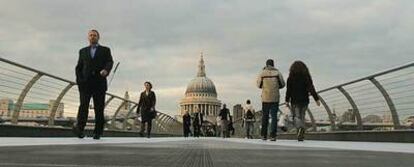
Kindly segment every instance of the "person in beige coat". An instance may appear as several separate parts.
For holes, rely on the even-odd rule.
[[[270,133],[271,141],[276,141],[277,129],[277,114],[279,110],[280,93],[279,90],[285,87],[285,82],[282,75],[279,70],[274,67],[274,62],[272,59],[268,59],[265,66],[258,76],[257,81],[257,87],[263,90],[261,95],[262,101],[262,122],[261,135],[263,140],[267,140],[268,131],[269,117],[269,113],[272,119],[271,124],[271,131]]]

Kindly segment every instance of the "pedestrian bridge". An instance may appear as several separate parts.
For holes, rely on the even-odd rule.
[[[244,139],[244,131],[240,117],[234,116],[235,134],[230,139],[213,138],[182,138],[182,123],[159,110],[153,125],[154,139],[138,138],[140,121],[135,113],[137,103],[121,95],[107,93],[105,106],[106,128],[102,140],[96,141],[89,138],[79,139],[72,137],[71,128],[74,122],[79,102],[76,83],[48,73],[0,57],[0,166],[141,166],[286,166],[377,166],[412,166],[414,159],[414,100],[414,63],[409,63],[318,91],[323,106],[317,107],[311,102],[306,119],[308,127],[305,142],[295,142],[295,132],[291,120],[287,120],[288,132],[279,131],[278,142]],[[260,119],[255,124],[252,135],[259,139]],[[279,107],[283,113],[290,113],[284,104]],[[88,127],[93,127],[93,114],[88,123]],[[215,128],[203,129],[205,134],[215,134],[206,132]],[[260,111],[255,114],[258,119],[262,116]]]
[[[225,139],[217,138],[184,138],[180,137],[158,138],[108,138],[96,141],[90,138],[81,139],[73,138],[0,138],[0,166],[9,166],[58,167],[110,167],[114,166],[121,167],[149,167],[153,166],[162,167],[225,167],[229,166],[246,167],[256,166],[271,167],[277,166],[284,167],[301,167],[305,166],[326,167],[375,166],[375,167],[410,166],[414,163],[414,144],[392,143],[360,142],[326,141],[311,141],[299,142],[292,140],[280,140],[276,142],[264,141],[257,139],[252,140],[232,138]]]

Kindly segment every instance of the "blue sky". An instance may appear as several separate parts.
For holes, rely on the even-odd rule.
[[[242,103],[249,98],[259,108],[260,92],[255,86],[255,77],[263,66],[266,59],[273,58],[281,71],[287,78],[289,65],[295,60],[302,60],[309,66],[317,89],[321,89],[388,68],[412,61],[414,37],[414,21],[412,17],[414,1],[363,0],[324,0],[302,1],[296,0],[282,1],[201,1],[187,0],[165,1],[139,1],[135,0],[115,1],[58,1],[54,0],[10,1],[0,0],[0,56],[73,80],[78,50],[87,45],[86,31],[93,28],[101,32],[101,44],[111,47],[114,60],[121,63],[118,73],[108,91],[121,95],[128,89],[131,93],[133,100],[138,100],[138,94],[143,88],[143,82],[149,80],[153,82],[158,96],[158,109],[172,115],[177,114],[179,100],[183,97],[188,82],[196,76],[197,65],[201,51],[204,51],[207,76],[213,80],[217,88],[219,99],[231,106],[238,103]]]

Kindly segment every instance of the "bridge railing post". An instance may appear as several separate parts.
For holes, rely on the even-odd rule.
[[[316,122],[312,113],[310,109],[308,107],[307,112],[311,121],[312,129],[312,131],[317,131],[317,129]]]
[[[75,84],[73,83],[69,83],[61,92],[57,98],[54,101],[51,107],[50,106],[49,115],[48,125],[50,126],[54,126],[54,124],[56,113],[61,101],[65,95]]]
[[[332,131],[336,130],[337,126],[336,128],[336,121],[334,116],[333,115],[331,110],[329,106],[324,99],[325,98],[321,98],[323,97],[319,95],[320,96],[318,96],[321,103],[325,109],[326,113],[327,112],[329,120],[330,120],[331,128]]]
[[[21,108],[23,107],[25,97],[32,87],[43,75],[42,73],[38,73],[29,81],[21,92],[15,105],[13,111],[11,123],[13,124],[17,124]]]
[[[124,130],[128,130],[127,129],[128,120],[132,112],[135,111],[135,110],[138,106],[138,104],[134,104],[134,106],[130,109],[126,115],[125,115],[122,129]]]
[[[399,116],[396,109],[393,101],[391,97],[381,84],[374,78],[376,77],[369,78],[369,79],[373,85],[374,84],[380,92],[384,98],[389,108],[391,115],[393,121],[394,129],[400,129],[401,127],[399,119]]]
[[[111,128],[114,129],[118,129],[116,125],[116,120],[119,112],[126,104],[127,106],[127,101],[123,100],[121,104],[119,105],[111,119]]]
[[[338,89],[346,98],[350,104],[353,110],[353,114],[355,114],[357,125],[357,126],[359,130],[363,130],[363,125],[362,120],[358,107],[353,99],[347,91],[341,86],[339,86]]]

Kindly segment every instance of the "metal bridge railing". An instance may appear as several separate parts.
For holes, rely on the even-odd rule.
[[[410,125],[414,115],[414,63],[413,62],[400,66],[358,79],[322,90],[318,92],[321,98],[322,107],[316,107],[315,102],[310,105],[308,114],[314,117],[315,122],[311,123],[320,125],[324,122],[328,122],[333,130],[338,129],[343,131],[346,125],[356,127],[348,129],[366,130],[369,129],[385,130],[406,128]],[[312,120],[309,116],[307,120]]]
[[[70,121],[69,117],[76,117],[79,104],[79,95],[76,83],[48,73],[37,70],[0,57],[0,119],[8,121],[12,124],[42,124],[48,126],[57,126],[56,119]],[[106,93],[105,116],[107,123],[106,128],[110,129],[130,131],[136,131],[140,128],[139,120],[133,118],[138,117],[135,113],[137,103],[110,93]],[[154,128],[155,133],[181,134],[181,124],[172,117],[161,112],[158,112]],[[94,120],[94,112],[90,109],[90,119]],[[47,122],[44,122],[45,118],[47,118]]]

